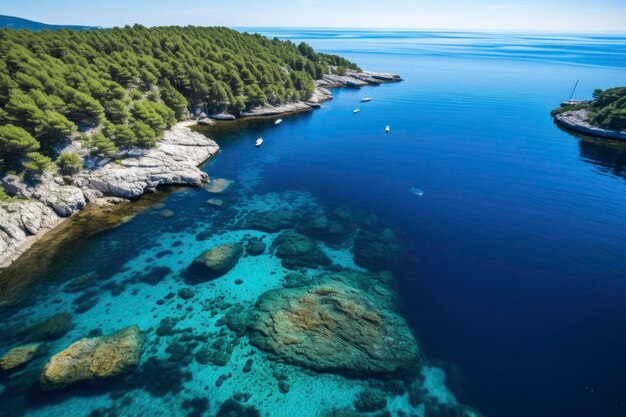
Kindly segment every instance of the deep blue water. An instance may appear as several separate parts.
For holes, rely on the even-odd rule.
[[[323,52],[339,53],[367,69],[400,73],[405,81],[357,90],[334,90],[335,99],[314,112],[287,117],[278,129],[271,120],[258,120],[208,131],[223,150],[203,168],[211,176],[235,179],[236,192],[225,197],[226,204],[254,205],[244,195],[284,195],[288,191],[303,193],[330,208],[346,204],[374,214],[398,232],[407,255],[397,269],[403,312],[429,361],[445,370],[449,387],[461,402],[471,405],[487,417],[626,416],[626,254],[626,144],[574,137],[555,126],[549,114],[580,80],[575,98],[589,98],[594,89],[626,84],[626,36],[419,32],[253,29],[266,35],[307,42]],[[15,314],[17,320],[63,310],[66,295],[59,295],[54,282],[94,270],[116,282],[125,276],[121,266],[139,271],[156,262],[175,268],[198,255],[194,232],[205,230],[222,233],[206,208],[207,192],[201,189],[189,189],[170,194],[163,206],[176,214],[171,219],[161,217],[154,209],[117,228],[88,238],[59,257],[41,294],[53,294]],[[94,308],[79,316],[77,329],[53,348],[60,348],[96,327],[108,332],[129,322],[156,327],[160,312],[151,306],[177,284],[169,281],[151,288],[137,287],[150,307],[143,306],[127,292],[117,297],[102,295]],[[207,297],[224,290],[228,296],[245,300],[254,299],[263,288],[236,287],[228,279],[205,287]],[[285,414],[291,405],[303,411],[317,403],[317,397],[305,397],[305,386],[292,381],[291,397],[279,397]],[[61,415],[70,405],[84,411],[98,402],[93,397],[32,410],[34,415]],[[257,276],[276,268],[269,256],[260,265],[241,265],[246,283],[260,281]],[[195,373],[189,390],[201,390],[214,375],[205,368]],[[178,239],[189,249],[155,260],[154,254]],[[252,145],[259,135],[266,140],[259,150]],[[211,388],[211,405],[223,394]],[[373,96],[373,102],[360,104],[362,96]],[[321,379],[320,386],[333,386],[329,380]],[[138,408],[158,403],[151,399]],[[255,382],[262,393],[262,379]],[[423,190],[421,197],[410,189]]]
[[[400,73],[405,82],[361,91],[335,90],[336,100],[310,117],[289,122],[288,145],[276,144],[279,159],[267,168],[265,180],[275,188],[304,187],[328,199],[355,202],[389,219],[413,239],[417,261],[402,272],[406,313],[430,354],[458,366],[461,397],[489,416],[561,416],[626,415],[625,352],[626,346],[626,145],[578,139],[554,126],[548,112],[569,95],[575,80],[581,80],[575,98],[589,98],[594,89],[626,84],[626,37],[618,36],[397,32],[256,30],[266,35],[307,42],[321,50],[344,55],[368,69]],[[349,113],[363,94],[375,98],[354,118]],[[425,191],[420,199],[407,191],[413,186]],[[386,137],[381,130],[389,123],[393,132]]]

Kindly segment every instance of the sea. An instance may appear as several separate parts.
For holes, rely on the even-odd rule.
[[[334,99],[311,112],[271,118],[227,122],[198,130],[217,141],[222,151],[201,169],[228,189],[170,188],[159,190],[155,202],[122,219],[117,226],[84,234],[51,250],[29,274],[29,287],[0,310],[0,354],[30,341],[54,315],[68,328],[55,328],[27,367],[0,375],[0,416],[353,416],[618,417],[626,415],[626,143],[575,135],[556,126],[549,113],[567,98],[590,99],[594,90],[626,85],[626,34],[526,33],[269,28],[237,28],[298,43],[304,40],[318,51],[342,55],[365,69],[399,74],[403,81],[355,89],[333,89]],[[359,237],[332,241],[314,235],[313,242],[333,264],[298,266],[298,272],[309,278],[327,271],[358,271],[368,278],[367,269],[388,269],[393,274],[396,312],[420,348],[420,369],[412,376],[354,374],[313,368],[252,341],[224,324],[234,308],[259,310],[259,298],[269,291],[283,291],[291,270],[277,252],[276,238],[310,220],[312,213],[356,232],[367,229],[374,244],[372,258],[354,255]],[[125,376],[46,391],[39,387],[41,369],[51,356],[84,337],[104,337],[134,324],[146,334],[140,363]],[[188,268],[201,253],[223,243],[238,242],[247,248],[252,237],[267,244],[262,255],[245,253],[225,275],[198,282],[185,279]],[[259,227],[254,217],[287,214],[278,228]],[[410,385],[420,383],[420,398],[410,395]],[[365,390],[378,399],[365,407]],[[382,235],[394,237],[393,250],[389,250]],[[28,267],[11,272],[17,282]],[[255,147],[256,138],[263,137],[263,146]]]

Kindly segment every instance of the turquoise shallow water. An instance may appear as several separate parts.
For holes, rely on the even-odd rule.
[[[575,97],[588,98],[594,89],[626,84],[626,38],[619,36],[546,35],[256,29],[266,35],[306,41],[321,50],[343,54],[368,69],[401,73],[404,82],[359,90],[335,90],[335,99],[314,112],[289,117],[277,128],[271,120],[254,120],[209,130],[206,134],[218,141],[222,151],[203,168],[211,176],[234,180],[230,190],[217,196],[199,188],[175,191],[162,203],[114,229],[89,237],[59,256],[25,303],[2,313],[0,353],[20,342],[9,337],[33,322],[61,312],[73,313],[73,329],[50,343],[33,365],[15,376],[0,379],[2,403],[10,403],[0,413],[35,416],[88,415],[216,415],[226,400],[233,397],[264,415],[323,415],[334,407],[353,407],[355,396],[368,386],[383,390],[391,415],[424,415],[424,404],[412,405],[407,391],[373,375],[348,378],[334,373],[319,373],[281,362],[221,325],[226,312],[236,305],[252,306],[265,291],[283,286],[287,274],[270,243],[281,233],[256,230],[244,225],[260,211],[288,209],[301,213],[323,212],[332,217],[341,207],[352,210],[357,228],[379,227],[392,229],[402,250],[398,261],[389,265],[397,279],[398,304],[425,357],[418,379],[432,402],[468,404],[487,416],[626,415],[623,352],[626,347],[626,261],[623,255],[626,241],[624,145],[573,136],[555,127],[548,112],[568,95],[576,79],[581,81]],[[108,334],[135,323],[148,335],[139,368],[129,377],[95,385],[75,386],[48,395],[30,387],[47,357],[88,334]],[[184,271],[197,255],[219,243],[244,240],[261,236],[269,246],[263,255],[243,257],[228,274],[208,282],[186,283]],[[353,234],[339,244],[316,242],[338,268],[364,272],[365,266],[355,264]],[[215,339],[225,343],[216,350],[233,351],[226,365],[198,362],[196,353]],[[162,335],[157,330],[166,317],[178,319],[175,329],[188,329],[198,342],[181,340],[184,334]],[[67,292],[67,281],[91,272],[96,278],[81,292]],[[287,375],[289,391],[282,394],[277,375]],[[181,288],[193,288],[194,297],[186,300],[177,294]],[[209,198],[224,199],[221,209],[206,203]],[[259,135],[266,141],[259,150],[252,145]],[[248,373],[242,370],[250,357],[255,362]],[[365,94],[375,99],[369,104],[358,103]],[[304,269],[310,278],[321,270]]]

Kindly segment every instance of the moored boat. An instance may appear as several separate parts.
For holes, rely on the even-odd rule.
[[[390,132],[390,127],[388,124],[385,128],[385,132],[388,133]]]
[[[363,97],[361,100],[361,102],[368,102],[372,101],[372,98],[370,97]]]
[[[360,111],[360,109],[355,109],[353,112],[353,114],[359,113]]]
[[[264,138],[260,137],[256,140],[255,145],[256,147],[260,147],[263,143],[263,139]]]
[[[274,126],[280,125],[283,121],[283,119],[280,119],[276,120],[274,124],[276,125]]]

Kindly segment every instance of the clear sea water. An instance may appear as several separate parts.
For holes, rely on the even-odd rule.
[[[329,211],[344,204],[374,215],[397,232],[406,254],[396,269],[402,310],[428,361],[425,375],[434,396],[472,406],[487,417],[626,416],[626,144],[573,136],[555,126],[549,114],[580,80],[574,98],[589,98],[594,89],[626,85],[626,36],[338,30],[250,29],[266,35],[307,42],[320,51],[342,54],[366,69],[399,73],[405,81],[376,87],[334,90],[335,98],[314,112],[286,117],[278,128],[270,120],[253,120],[207,131],[221,145],[221,153],[202,168],[211,176],[235,180],[231,190],[223,196],[227,212],[238,217],[257,209],[322,207]],[[72,312],[77,294],[63,292],[60,286],[66,280],[95,270],[103,283],[95,284],[94,306],[74,315],[74,328],[48,348],[55,353],[96,328],[108,333],[133,323],[148,331],[148,350],[142,358],[165,357],[166,343],[153,334],[163,317],[191,308],[180,327],[190,326],[196,333],[219,330],[199,306],[220,296],[226,303],[253,303],[263,291],[279,286],[283,271],[274,255],[243,258],[229,274],[212,282],[193,286],[197,296],[190,301],[155,302],[185,285],[175,278],[201,251],[216,243],[240,239],[247,233],[273,239],[273,234],[238,229],[205,201],[213,196],[202,189],[184,189],[168,194],[162,204],[144,212],[118,227],[82,240],[59,255],[31,293],[31,301],[4,312],[0,330],[5,332],[57,312]],[[192,363],[184,369],[191,374],[182,391],[157,398],[132,385],[114,396],[107,390],[77,390],[49,399],[25,397],[13,409],[30,416],[87,415],[95,409],[119,406],[118,415],[186,415],[180,400],[205,395],[211,404],[204,415],[215,415],[221,403],[238,391],[253,392],[249,401],[265,415],[318,415],[328,407],[349,405],[366,382],[329,374],[312,374],[290,367],[291,391],[281,395],[268,374],[272,361],[256,351],[253,372],[240,371],[251,347],[238,344],[226,368]],[[155,285],[124,280],[150,266],[167,266],[173,271]],[[336,263],[356,270],[349,248],[323,247]],[[389,395],[388,409],[395,417],[400,409],[419,416],[423,409],[411,409],[404,397]],[[11,381],[0,378],[0,391],[8,395]],[[214,385],[220,374],[233,374],[220,388]],[[266,140],[259,150],[253,146],[258,135]],[[360,104],[362,96],[372,96],[373,102]],[[162,210],[172,210],[174,217],[162,217]],[[0,339],[0,352],[11,347]],[[195,239],[198,232],[206,232],[204,240]]]

